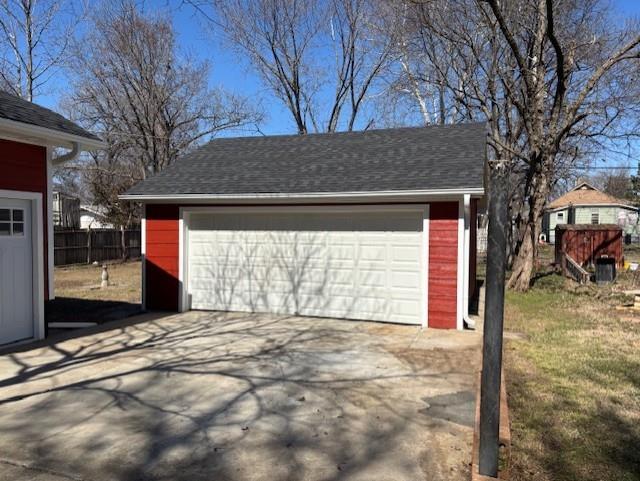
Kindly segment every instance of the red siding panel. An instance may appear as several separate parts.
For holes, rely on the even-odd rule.
[[[151,309],[177,311],[178,307],[179,283],[178,277],[179,273],[179,207],[175,205],[168,205],[148,204],[146,208],[146,220],[145,285],[145,296],[146,308]]]
[[[453,202],[430,203],[429,218],[429,266],[428,323],[431,328],[450,328],[455,329],[457,325],[457,277],[458,237],[458,202]]]
[[[48,283],[48,240],[47,197],[47,170],[46,147],[0,139],[0,189],[42,193],[44,253],[44,288],[45,300],[49,300]]]

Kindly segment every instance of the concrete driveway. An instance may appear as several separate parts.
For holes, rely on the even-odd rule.
[[[479,359],[479,333],[425,330],[414,327],[340,320],[231,313],[192,312],[164,317],[140,317],[78,337],[0,356],[0,479],[73,480],[315,480],[468,480],[474,408],[474,381]]]

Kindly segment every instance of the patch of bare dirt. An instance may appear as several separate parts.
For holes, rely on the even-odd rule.
[[[394,346],[386,349],[398,359],[412,367],[412,369],[417,370],[427,369],[430,370],[442,370],[453,371],[460,370],[461,366],[473,365],[479,361],[479,350],[475,348],[471,349],[427,349],[409,348],[398,346]]]

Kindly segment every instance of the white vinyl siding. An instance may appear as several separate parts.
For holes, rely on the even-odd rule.
[[[568,210],[567,209],[556,212],[549,213],[549,237],[548,242],[553,243],[555,242],[555,226],[562,224],[566,224],[568,219]]]

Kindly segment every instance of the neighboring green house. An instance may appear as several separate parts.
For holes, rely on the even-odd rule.
[[[543,232],[550,243],[555,243],[555,227],[559,224],[615,224],[623,228],[624,233],[637,238],[640,234],[640,226],[638,222],[638,209],[625,200],[615,198],[603,192],[584,181],[567,193],[550,203],[546,210],[543,222]]]

